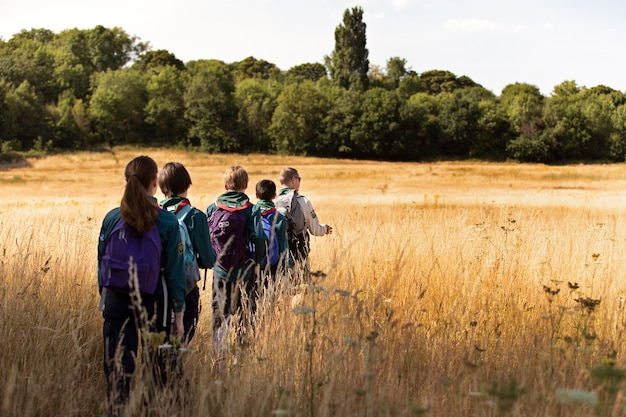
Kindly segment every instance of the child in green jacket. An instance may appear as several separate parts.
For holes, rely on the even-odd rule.
[[[248,186],[248,175],[245,169],[237,164],[227,169],[224,175],[224,184],[226,192],[217,197],[216,202],[210,205],[206,211],[212,245],[217,257],[213,271],[213,298],[212,302],[213,318],[213,345],[214,351],[219,360],[222,347],[232,317],[244,311],[244,302],[246,302],[249,315],[242,320],[251,326],[256,308],[258,267],[264,258],[265,250],[265,236],[260,220],[260,212],[250,201],[245,192]],[[256,253],[250,251],[250,242],[254,242]]]
[[[208,225],[205,213],[192,206],[187,197],[187,192],[192,183],[189,173],[182,163],[174,162],[168,162],[161,170],[158,177],[159,186],[166,199],[160,202],[161,207],[177,216],[184,214],[183,222],[187,229],[197,264],[193,266],[199,279],[199,269],[213,268],[216,257],[211,245],[208,232]],[[193,337],[197,326],[200,309],[200,293],[196,280],[188,281],[187,290],[185,301],[185,310],[183,320],[185,330],[183,340],[185,344],[189,343]],[[190,209],[185,207],[190,205]]]

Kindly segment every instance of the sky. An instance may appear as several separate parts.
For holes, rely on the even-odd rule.
[[[547,97],[563,81],[575,81],[580,88],[604,85],[626,93],[626,1],[620,0],[363,0],[359,2],[341,0],[140,0],[0,0],[0,37],[6,41],[23,29],[44,28],[57,33],[66,29],[90,29],[100,25],[110,28],[117,27],[149,44],[153,50],[166,49],[184,62],[200,59],[216,59],[229,63],[242,60],[250,56],[268,61],[283,70],[305,63],[324,62],[324,57],[331,54],[335,46],[334,31],[342,23],[344,11],[358,6],[363,9],[370,63],[384,69],[389,57],[404,58],[407,68],[419,73],[431,70],[447,70],[458,76],[464,75],[498,95],[506,85],[518,82],[536,85]]]

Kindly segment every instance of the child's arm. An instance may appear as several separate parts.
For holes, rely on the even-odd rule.
[[[299,196],[298,201],[304,213],[305,221],[307,228],[312,235],[318,236],[322,236],[328,233],[328,226],[324,224],[320,223],[311,202],[307,198],[303,196]]]

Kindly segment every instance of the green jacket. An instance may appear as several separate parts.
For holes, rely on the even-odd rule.
[[[216,256],[211,245],[206,214],[194,207],[193,206],[188,215],[185,217],[184,222],[187,227],[194,250],[197,256],[198,266],[204,269],[213,268],[216,258]],[[185,205],[191,205],[188,199],[183,197],[174,196],[161,201],[161,206],[165,209],[175,214]]]

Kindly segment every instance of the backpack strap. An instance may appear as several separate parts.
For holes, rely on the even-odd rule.
[[[294,189],[293,191],[292,198],[290,203],[289,212],[292,213],[295,211],[295,207],[297,204],[297,194],[298,196],[297,190]]]
[[[192,206],[188,204],[184,204],[184,205],[181,206],[180,204],[178,207],[179,209],[177,210],[175,214],[179,219],[183,220],[186,216],[191,210]]]

